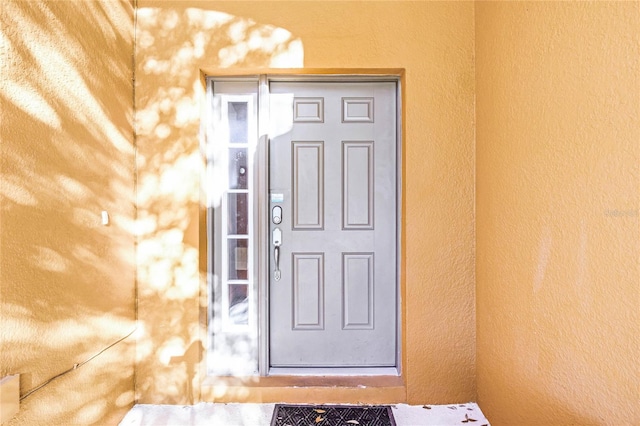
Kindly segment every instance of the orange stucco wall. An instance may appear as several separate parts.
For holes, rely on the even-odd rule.
[[[138,1],[137,24],[130,1],[9,1],[2,2],[0,106],[1,131],[0,184],[0,375],[20,373],[22,395],[56,375],[81,365],[23,400],[20,412],[9,424],[117,423],[134,399],[134,368],[138,402],[179,404],[208,400],[264,401],[268,400],[376,402],[447,403],[477,399],[493,425],[639,424],[640,224],[640,2],[262,2]],[[247,384],[239,379],[212,383],[204,378],[201,360],[206,342],[205,220],[199,131],[204,95],[201,73],[254,73],[280,69],[403,69],[403,209],[402,213],[403,381],[340,391],[321,379],[297,389],[286,378]],[[105,349],[135,329],[136,302],[138,313],[135,354],[133,336]],[[110,212],[110,226],[99,224],[102,209]]]
[[[640,425],[639,326],[640,322],[640,2],[480,2],[476,4],[477,171],[477,358],[478,402],[493,425]]]
[[[1,133],[0,180],[0,376],[21,373],[21,396],[62,372],[70,371],[24,399],[10,425],[61,424],[116,424],[133,403],[134,338],[127,339],[85,363],[81,364],[135,329],[134,218],[134,172],[132,79],[133,9],[129,1],[1,1],[0,49],[1,53],[0,108]],[[111,225],[101,226],[101,210],[109,212]]]
[[[265,386],[258,388],[237,386],[231,395],[222,387],[210,392],[203,386],[198,361],[205,344],[205,326],[201,319],[206,318],[205,255],[199,130],[203,92],[200,71],[237,73],[278,68],[403,68],[405,72],[403,171],[403,228],[404,384],[391,398],[414,402],[439,403],[475,400],[474,167],[474,4],[470,2],[338,2],[312,1],[274,2],[164,2],[139,0],[138,5],[136,57],[136,91],[138,162],[139,249],[138,254],[139,316],[143,329],[138,346],[137,392],[141,402],[185,403],[202,399],[262,400],[293,397],[292,388]],[[330,393],[308,393],[308,400],[323,398],[376,400],[375,389],[342,395],[329,387]]]

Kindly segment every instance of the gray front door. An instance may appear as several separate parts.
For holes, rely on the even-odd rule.
[[[388,367],[396,365],[397,347],[397,260],[396,149],[396,82],[271,82],[270,101],[271,140],[269,149],[270,235],[270,298],[269,307],[270,363],[272,367]]]

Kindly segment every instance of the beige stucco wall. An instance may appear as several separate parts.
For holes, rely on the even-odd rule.
[[[134,329],[135,290],[133,221],[134,217],[134,172],[132,79],[133,9],[129,1],[1,1],[0,49],[1,53],[0,108],[1,132],[0,179],[0,376],[20,373],[22,395],[53,377],[89,359]],[[116,424],[133,402],[134,339],[129,338],[23,399],[18,415],[8,424],[15,425],[56,424]],[[111,218],[110,226],[101,226],[101,210],[106,210]]]
[[[141,402],[186,403],[200,399],[199,359],[206,341],[205,326],[199,319],[206,318],[205,256],[202,193],[203,188],[199,133],[203,92],[200,71],[238,73],[275,68],[405,68],[403,172],[403,247],[404,381],[402,392],[392,397],[412,402],[445,403],[475,399],[474,174],[474,6],[472,2],[166,2],[139,0],[136,58],[136,101],[138,133],[139,237],[138,265],[139,317],[143,328],[138,347],[137,392]],[[232,391],[203,389],[202,399],[266,400],[293,396],[278,387],[256,389],[239,387]],[[331,393],[311,393],[303,398],[356,398],[327,388]],[[359,394],[364,401],[376,399],[368,389]]]
[[[493,425],[640,425],[640,375],[638,362],[640,331],[640,2],[480,2],[476,4],[477,88],[477,246],[478,402]]]

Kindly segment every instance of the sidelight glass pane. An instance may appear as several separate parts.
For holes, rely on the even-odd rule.
[[[247,235],[248,231],[248,193],[228,193],[228,235]]]
[[[228,239],[228,280],[245,280],[248,276],[248,240],[244,239]]]
[[[244,284],[229,284],[229,310],[228,315],[231,323],[237,325],[244,325],[248,324],[248,285]]]
[[[217,375],[245,375],[256,374],[258,370],[258,336],[256,284],[253,278],[254,253],[255,247],[253,242],[255,213],[252,209],[255,203],[253,158],[255,157],[258,138],[257,119],[258,82],[254,79],[239,81],[214,81],[209,78],[208,83],[211,111],[207,116],[212,120],[206,127],[207,178],[211,191],[211,197],[208,201],[209,210],[208,221],[211,225],[208,240],[208,254],[212,264],[209,276],[212,297],[209,304],[209,321],[210,345],[207,349],[207,373]]]
[[[238,143],[248,143],[248,106],[247,102],[229,102],[228,107],[229,142],[233,144]]]
[[[229,189],[248,189],[248,178],[247,155],[247,149],[241,149],[235,148],[229,150]]]

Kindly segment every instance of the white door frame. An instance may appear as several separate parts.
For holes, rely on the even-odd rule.
[[[254,227],[255,249],[254,254],[255,264],[253,270],[257,284],[258,344],[258,370],[260,376],[281,375],[401,375],[402,323],[401,273],[400,275],[402,231],[402,127],[401,74],[385,74],[266,74],[229,77],[229,75],[217,77],[212,74],[206,78],[216,81],[235,80],[258,81],[258,140],[253,171],[255,193],[254,200],[255,206],[253,219]],[[396,366],[387,368],[297,368],[293,369],[271,368],[269,357],[269,279],[270,275],[269,266],[270,243],[269,228],[270,213],[269,206],[269,115],[270,111],[269,84],[274,81],[295,82],[375,82],[385,81],[396,83],[396,159],[396,222],[396,291],[397,297],[396,340]],[[208,244],[211,248],[214,242],[212,232],[208,231]],[[209,303],[213,302],[209,294]]]

